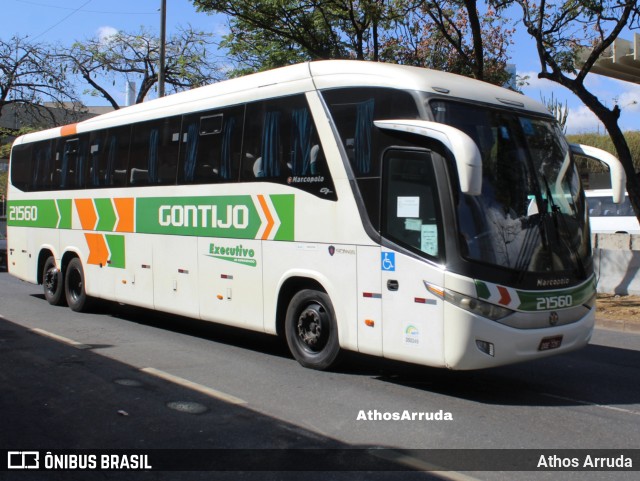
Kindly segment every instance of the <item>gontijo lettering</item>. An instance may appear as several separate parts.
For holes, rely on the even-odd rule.
[[[159,225],[164,227],[169,226],[179,227],[228,228],[245,229],[249,224],[249,208],[245,205],[228,205],[219,213],[217,205],[161,205],[158,210],[158,221]]]
[[[168,197],[138,198],[135,205],[136,232],[153,234],[190,235],[230,238],[274,240],[293,240],[294,230],[294,195],[255,195]]]

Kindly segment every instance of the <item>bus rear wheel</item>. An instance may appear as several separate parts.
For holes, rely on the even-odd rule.
[[[49,256],[45,262],[42,275],[42,280],[44,295],[49,304],[54,305],[63,305],[65,300],[63,278],[62,272],[57,268],[55,260],[53,256]]]
[[[87,295],[85,289],[85,278],[81,262],[79,258],[73,258],[68,265],[64,277],[65,294],[68,306],[75,312],[83,312],[88,309],[90,299]]]
[[[287,311],[285,322],[285,333],[288,346],[295,359],[304,367],[320,370],[325,370],[336,366],[341,356],[341,350],[339,344],[336,317],[330,298],[326,293],[308,289],[299,292],[291,299]]]

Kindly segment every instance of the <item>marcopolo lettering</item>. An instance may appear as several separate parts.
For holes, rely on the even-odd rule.
[[[185,227],[220,228],[224,229],[227,228],[246,229],[249,224],[249,208],[245,205],[227,205],[225,209],[218,209],[218,205],[161,205],[158,210],[158,221],[160,226]]]

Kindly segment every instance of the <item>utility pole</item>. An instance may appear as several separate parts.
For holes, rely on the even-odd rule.
[[[166,32],[166,0],[161,0],[161,6],[160,11],[161,15],[160,32],[160,52],[158,78],[158,96],[162,98],[165,94],[165,54]]]

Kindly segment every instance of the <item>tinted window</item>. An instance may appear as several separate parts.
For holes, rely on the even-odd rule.
[[[132,186],[166,184],[174,184],[176,180],[176,173],[179,155],[180,141],[181,117],[174,117],[137,124],[133,126],[130,154],[129,173],[129,184]]]
[[[628,196],[625,196],[624,201],[620,204],[614,204],[611,194],[605,196],[599,196],[587,197],[588,208],[589,210],[589,215],[593,217],[608,216],[635,216],[635,215]]]
[[[60,139],[56,142],[55,163],[56,168],[53,178],[53,189],[76,189],[85,187],[88,151],[88,136],[84,135],[76,138],[66,138]]]
[[[414,251],[436,258],[441,258],[443,254],[444,241],[440,206],[438,198],[436,181],[431,156],[428,152],[407,151],[391,149],[385,154],[383,204],[382,233],[390,239]]]
[[[29,144],[25,145],[18,145],[14,146],[11,155],[11,161],[10,165],[11,171],[11,183],[20,190],[26,191],[30,190],[32,179],[32,163],[31,159],[32,151],[32,145]]]
[[[416,101],[410,93],[393,89],[371,88],[349,88],[323,91],[323,95],[328,105],[354,173],[358,177],[379,176],[379,153],[389,144],[385,135],[375,130],[373,120],[398,119],[419,119],[419,114]]]
[[[51,189],[51,183],[53,180],[53,155],[54,157],[53,147],[55,144],[55,140],[45,140],[34,144],[33,143],[32,154],[33,166],[31,188],[33,190],[47,190]]]
[[[244,106],[238,106],[227,109],[186,116],[183,123],[181,163],[179,171],[179,179],[181,183],[205,183],[238,181],[244,117]]]
[[[119,187],[126,186],[128,173],[127,168],[129,153],[130,138],[131,128],[127,126],[92,132],[89,137],[88,170],[88,185],[91,187]]]
[[[288,184],[326,199],[336,200],[335,191],[315,125],[304,96],[300,95],[255,103],[247,105],[247,120],[243,146],[242,169],[242,181],[266,180]]]

